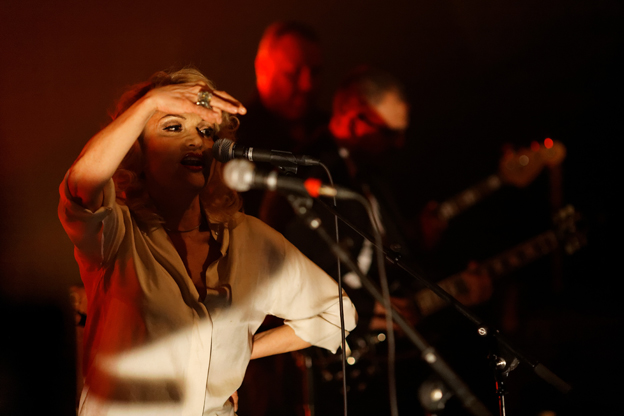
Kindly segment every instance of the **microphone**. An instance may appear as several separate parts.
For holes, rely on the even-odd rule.
[[[252,162],[269,162],[278,167],[303,165],[304,166],[315,166],[320,164],[320,160],[306,155],[296,156],[290,152],[275,150],[256,149],[238,144],[228,139],[220,138],[214,142],[212,149],[214,158],[220,162],[224,163],[234,159],[246,159]]]
[[[223,176],[225,184],[230,188],[239,192],[244,192],[252,189],[263,189],[283,191],[294,193],[309,195],[315,198],[319,196],[326,196],[344,199],[356,199],[360,197],[358,193],[342,187],[335,187],[324,184],[318,179],[311,178],[304,180],[296,178],[278,175],[278,172],[274,171],[268,173],[264,172],[256,172],[254,163],[244,160],[233,160],[225,164],[223,171]]]

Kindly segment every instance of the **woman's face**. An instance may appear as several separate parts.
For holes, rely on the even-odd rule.
[[[212,151],[214,127],[196,114],[169,114],[158,112],[151,117],[146,125],[143,134],[144,171],[149,190],[154,186],[160,189],[177,190],[189,190],[200,191],[206,184],[209,178],[212,161]]]

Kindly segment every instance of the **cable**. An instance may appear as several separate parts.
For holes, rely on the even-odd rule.
[[[395,341],[392,317],[390,312],[392,308],[389,289],[385,267],[385,257],[382,249],[383,245],[381,234],[377,225],[372,207],[369,200],[361,196],[357,199],[365,208],[372,226],[375,243],[375,250],[377,258],[379,279],[384,303],[386,322],[388,349],[388,389],[391,412],[391,416],[398,416],[398,410],[395,369],[396,353]]]
[[[344,317],[343,298],[342,299],[343,288],[342,284],[341,263],[338,257],[337,259],[337,276],[339,295],[339,310],[341,329],[341,341],[342,355],[341,360],[343,377],[342,378],[343,400],[343,412],[344,416],[348,416],[347,380],[346,373],[346,341]],[[334,220],[336,243],[340,244],[339,234],[338,217],[334,214]],[[334,182],[328,167],[321,162],[320,165],[325,171],[328,177],[329,182],[331,186],[334,186]],[[337,207],[337,201],[334,195],[333,200],[334,207]]]
[[[388,347],[388,389],[391,412],[391,416],[398,416],[398,408],[396,384],[396,348],[392,317],[390,311],[392,307],[388,282],[385,267],[385,257],[382,249],[383,245],[381,234],[378,225],[372,206],[369,200],[363,196],[358,194],[356,200],[362,204],[366,211],[373,230],[379,278],[386,312],[387,343]],[[337,262],[339,294],[342,343],[342,352],[343,392],[344,416],[348,416],[347,407],[346,358],[346,338],[344,332],[344,315],[342,299],[342,286],[341,263],[339,258]],[[322,166],[326,173],[331,186],[334,186],[333,179],[329,170],[322,162],[319,166]],[[339,238],[338,217],[334,214],[335,225],[336,243],[340,243]],[[338,206],[335,197],[333,199],[334,207]]]

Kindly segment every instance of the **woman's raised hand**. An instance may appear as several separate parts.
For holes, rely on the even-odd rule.
[[[141,135],[152,116],[160,111],[166,114],[197,114],[204,120],[211,124],[222,124],[224,111],[233,114],[245,114],[246,110],[241,103],[224,91],[211,90],[205,83],[185,83],[165,86],[150,90],[146,95],[137,101],[106,127],[98,133],[89,141],[72,167],[68,179],[68,184],[71,195],[85,207],[93,210],[99,208],[103,200],[102,191],[131,147]],[[203,92],[209,93],[199,95]]]
[[[202,83],[186,83],[182,84],[170,85],[154,89],[150,91],[146,94],[145,99],[154,103],[156,110],[170,114],[195,113],[207,122],[220,124],[222,121],[222,114],[224,111],[232,114],[245,114],[247,109],[237,100],[225,91],[216,90],[212,90],[206,85]]]

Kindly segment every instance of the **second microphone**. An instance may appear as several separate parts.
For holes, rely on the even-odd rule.
[[[225,184],[230,188],[239,192],[243,192],[253,189],[264,189],[282,191],[308,195],[313,197],[324,196],[340,198],[341,199],[357,199],[361,196],[355,192],[348,189],[324,184],[317,179],[310,179],[304,180],[296,178],[279,175],[276,171],[268,172],[257,172],[253,163],[243,160],[234,160],[224,165],[223,176]]]
[[[234,143],[232,140],[222,138],[215,141],[213,145],[213,157],[217,160],[223,163],[227,162],[233,159],[245,159],[254,162],[267,162],[279,167],[290,166],[313,166],[321,164],[319,159],[304,155],[296,156],[290,152],[275,150],[256,149],[253,147],[249,147]]]

